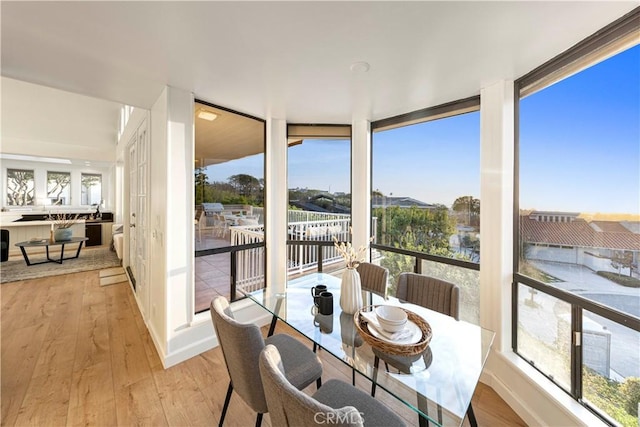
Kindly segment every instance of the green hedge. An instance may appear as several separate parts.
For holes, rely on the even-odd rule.
[[[623,275],[619,275],[616,273],[605,271],[598,271],[597,274],[622,286],[636,288],[640,288],[640,280],[636,279],[636,278]]]

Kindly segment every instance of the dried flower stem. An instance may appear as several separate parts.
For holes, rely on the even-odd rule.
[[[74,224],[78,222],[79,214],[75,214],[73,217],[69,217],[65,214],[57,214],[53,215],[49,214],[49,219],[52,220],[56,227],[61,229],[70,228]]]
[[[333,236],[334,246],[338,252],[343,258],[345,262],[347,268],[356,268],[360,263],[364,262],[365,258],[364,254],[368,247],[368,245],[363,245],[357,250],[352,246],[351,242],[339,242],[336,236]],[[349,230],[349,234],[352,235],[352,229],[350,226]],[[373,237],[369,238],[369,242],[373,241]]]

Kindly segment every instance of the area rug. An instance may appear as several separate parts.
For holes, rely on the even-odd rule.
[[[67,274],[92,270],[100,270],[120,266],[120,261],[115,252],[106,247],[98,248],[83,248],[80,254],[79,258],[66,260],[61,264],[49,263],[27,266],[23,258],[14,258],[0,264],[0,283],[5,283],[58,275]],[[30,260],[36,262],[45,259],[44,253],[30,256]]]

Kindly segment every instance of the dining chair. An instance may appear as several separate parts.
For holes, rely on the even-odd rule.
[[[372,263],[362,262],[357,266],[357,270],[360,276],[362,289],[380,295],[385,299],[386,295],[388,278],[389,272],[387,268]]]
[[[322,364],[314,353],[293,337],[283,334],[277,334],[264,339],[259,327],[253,324],[246,324],[236,321],[226,298],[219,295],[211,301],[210,310],[215,331],[223,354],[230,380],[219,424],[222,427],[230,401],[233,390],[257,413],[256,426],[261,426],[263,414],[269,411],[263,389],[258,364],[260,354],[267,343],[279,349],[282,354],[282,362],[287,372],[287,380],[294,387],[301,390],[315,381],[318,390],[321,386]]]
[[[329,380],[311,396],[299,390],[287,380],[287,369],[282,359],[282,354],[274,345],[267,345],[261,353],[259,363],[261,376],[272,425],[276,427],[305,426],[329,424],[333,426],[369,426],[405,426],[404,421],[382,403],[374,399],[366,393],[347,383],[336,379]]]
[[[415,273],[406,272],[399,274],[395,297],[400,300],[415,304],[452,317],[459,321],[459,287],[452,283],[439,279]],[[375,374],[372,383],[371,395],[375,397],[377,370],[379,361],[383,359],[387,372],[389,364],[401,372],[407,372],[414,361],[424,355],[419,355],[412,357],[392,355],[373,348]],[[470,423],[475,419],[470,405],[469,410]],[[438,418],[441,419],[441,407],[438,405]],[[420,423],[425,423],[421,417]],[[424,364],[428,366],[426,359]],[[424,409],[426,413],[426,403]]]

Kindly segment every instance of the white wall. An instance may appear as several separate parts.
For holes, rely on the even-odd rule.
[[[1,107],[2,126],[1,133],[2,152],[6,153],[97,161],[115,162],[115,154],[120,104],[113,102],[12,79],[2,76],[1,81],[2,88]]]

